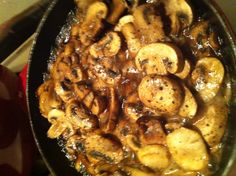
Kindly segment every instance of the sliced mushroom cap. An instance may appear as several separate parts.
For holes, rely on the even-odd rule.
[[[205,102],[209,102],[210,101],[215,97],[219,90],[223,81],[224,77],[224,67],[221,62],[221,61],[216,58],[212,57],[204,57],[206,58],[201,58],[197,63],[195,68],[192,73],[191,77],[193,85],[195,89],[199,94],[200,98]]]
[[[37,95],[39,98],[39,108],[42,115],[47,118],[50,111],[51,110],[55,108],[59,108],[61,106],[62,102],[62,101],[57,95],[54,91],[54,85],[52,81],[53,80],[48,80],[50,81],[47,81],[40,86],[37,91]]]
[[[103,23],[102,20],[106,18],[108,11],[106,4],[102,2],[93,2],[88,8],[85,19],[82,24],[79,31],[79,34],[81,42],[86,46],[90,45],[95,39],[95,38],[99,33],[103,27]]]
[[[121,40],[119,36],[116,32],[110,32],[106,34],[101,40],[94,44],[90,47],[90,54],[95,58],[111,57],[116,55],[120,49],[121,45]]]
[[[123,1],[119,0],[112,0],[111,12],[110,13],[108,17],[107,16],[107,21],[112,24],[115,24],[118,20],[119,18],[126,9],[127,7],[126,1],[122,0]]]
[[[108,108],[104,112],[99,115],[99,118],[100,128],[107,133],[108,132],[112,132],[116,126],[116,123],[118,119],[118,115],[120,108],[118,97],[117,98],[116,92],[114,88],[109,88],[108,93],[108,98],[109,96],[108,103]]]
[[[129,103],[125,104],[124,108],[124,112],[127,118],[128,117],[131,121],[135,121],[137,120],[144,115],[143,110],[143,104],[142,106],[141,102],[139,103]]]
[[[66,117],[71,124],[73,124],[74,128],[79,129],[82,131],[91,131],[97,128],[98,126],[98,119],[94,116],[91,113],[90,115],[88,111],[81,103],[73,101],[66,104]]]
[[[163,76],[153,75],[155,76],[145,76],[142,80],[138,88],[138,92],[140,100],[148,107],[150,108],[159,110],[161,113],[166,114],[176,114],[179,109],[182,103],[183,97],[182,89],[181,88],[177,82],[173,79]]]
[[[118,23],[116,25],[114,29],[114,31],[121,31],[123,26],[128,23],[133,23],[134,22],[134,18],[133,15],[126,15],[120,18]]]
[[[185,94],[184,97],[183,103],[180,108],[179,113],[180,116],[189,118],[193,118],[196,114],[198,106],[196,101],[193,95],[189,89],[184,85],[183,84],[184,94]]]
[[[94,99],[95,98],[94,95],[93,91],[91,91],[84,97],[83,102],[83,104],[89,109],[91,109]]]
[[[200,135],[196,132],[192,130],[185,128],[182,127],[167,135],[167,145],[172,156],[175,162],[182,168],[186,170],[193,171],[198,171],[203,169],[207,167],[209,159],[209,158],[206,147],[203,140]]]
[[[216,52],[219,49],[220,45],[218,41],[218,37],[212,26],[210,26],[209,21],[201,21],[199,22],[191,28],[189,36],[190,40],[190,45],[193,51],[194,55],[198,58],[212,56],[214,53],[212,51]]]
[[[191,68],[191,64],[189,60],[187,59],[186,58],[184,62],[184,66],[183,70],[177,73],[174,74],[181,79],[186,79],[190,74]]]
[[[228,108],[224,98],[220,96],[216,98],[212,104],[205,106],[203,110],[197,117],[199,119],[194,125],[200,130],[203,137],[207,143],[210,147],[213,147],[219,144],[221,141],[225,131],[227,123],[228,112]]]
[[[104,111],[107,106],[107,104],[106,99],[100,96],[96,95],[95,95],[91,109],[91,111],[94,115],[98,115]]]
[[[165,147],[161,145],[148,145],[138,150],[137,155],[137,156],[139,160],[142,164],[155,170],[163,169],[167,167],[170,163],[170,155],[166,147]]]
[[[165,33],[163,29],[163,24],[161,18],[161,17],[156,15],[156,11],[154,5],[155,4],[144,4],[139,6],[134,10],[133,14],[134,18],[134,22],[135,26],[139,31],[141,35],[141,41],[146,44],[147,44],[165,40]]]
[[[86,79],[86,76],[83,71],[81,66],[77,64],[75,65],[73,65],[70,67],[68,72],[64,73],[66,78],[72,82],[75,83]]]
[[[121,144],[115,139],[114,139],[110,136],[106,137],[99,135],[95,135],[88,135],[85,140],[85,148],[87,156],[92,159],[96,161],[97,160],[102,160],[108,163],[119,163],[123,158],[123,152]]]
[[[147,73],[148,74],[155,74],[164,75],[168,74],[168,72],[173,74],[183,69],[183,62],[182,55],[181,51],[176,47],[172,45],[168,44],[160,43],[154,43],[145,46],[141,48],[135,58],[135,63],[138,69]]]
[[[47,116],[49,122],[52,123],[56,122],[57,121],[64,121],[65,119],[65,112],[59,109],[53,109],[50,111],[49,112]]]
[[[135,57],[139,50],[140,50],[141,46],[140,40],[139,39],[137,35],[137,32],[132,22],[124,24],[121,28],[121,31],[124,36],[125,37],[129,52],[131,56],[131,57]]]
[[[178,34],[179,34],[180,30],[181,30],[191,25],[191,24],[193,20],[193,13],[191,7],[187,2],[186,0],[163,0],[163,4],[164,2],[166,12],[169,17],[171,21],[171,33],[175,35]]]
[[[63,81],[61,80],[67,79],[71,81],[72,82],[77,82],[86,78],[86,76],[83,71],[81,66],[79,63],[79,56],[75,53],[72,54],[67,56],[63,56],[64,53],[61,53],[53,64],[50,70],[51,77],[56,80]]]
[[[52,124],[47,132],[47,136],[52,139],[54,139],[58,137],[65,131],[67,127],[67,123],[61,122],[62,121],[58,121]]]
[[[108,58],[96,59],[92,58],[90,63],[89,64],[88,71],[91,72],[92,76],[94,73],[95,77],[100,79],[105,83],[107,84],[106,87],[112,87],[120,81],[121,77],[120,71],[117,66],[116,64],[116,60],[113,58]]]
[[[61,81],[57,80],[56,79],[54,84],[55,84],[54,90],[59,97],[65,102],[67,102],[72,99],[74,98],[73,89],[72,85],[65,80]]]
[[[92,91],[90,86],[84,81],[83,81],[73,84],[74,94],[75,92],[75,97],[78,98],[79,101],[81,101]]]
[[[139,118],[137,122],[139,126],[140,136],[140,140],[143,146],[144,145],[149,145],[158,144],[165,145],[166,143],[166,135],[163,129],[161,124],[158,119],[159,118],[151,117],[144,116],[144,117]]]

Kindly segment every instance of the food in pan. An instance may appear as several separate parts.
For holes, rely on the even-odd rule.
[[[41,113],[51,125],[47,133],[48,137],[62,142],[66,157],[72,162],[77,171],[85,175],[106,176],[112,175],[117,176],[188,176],[213,175],[216,171],[219,163],[223,137],[226,130],[230,97],[230,84],[226,68],[224,64],[224,57],[220,51],[221,45],[220,39],[212,23],[194,13],[189,0],[174,0],[134,1],[114,0],[110,1],[82,0],[76,0],[77,7],[74,21],[70,25],[70,36],[66,42],[61,42],[56,49],[56,58],[49,63],[48,75],[43,84],[38,88],[37,93]]]

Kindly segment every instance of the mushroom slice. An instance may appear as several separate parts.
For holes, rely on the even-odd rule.
[[[103,136],[95,134],[93,135],[88,135],[85,140],[85,145],[86,155],[89,157],[90,161],[95,161],[95,162],[100,160],[104,161],[108,163],[119,163],[123,158],[123,150],[122,150],[120,142],[113,136]]]
[[[126,10],[127,6],[126,2],[124,0],[120,1],[122,0],[112,0],[112,4],[111,11],[110,15],[107,17],[107,21],[112,24],[115,24],[118,20],[119,18],[125,10]]]
[[[109,132],[113,131],[116,125],[118,115],[120,107],[119,106],[119,101],[114,88],[109,88],[108,97],[109,97],[108,104],[109,102],[108,109],[104,111],[104,112],[99,115],[99,122],[101,127],[105,132]]]
[[[182,127],[167,135],[167,145],[172,156],[176,163],[182,168],[186,170],[192,171],[196,171],[201,170],[207,167],[209,159],[209,158],[206,147],[203,140],[200,135],[196,132],[192,130],[185,128]]]
[[[79,32],[80,39],[83,45],[84,44],[86,46],[90,45],[95,39],[95,38],[101,30],[103,28],[103,24],[102,20],[106,18],[108,11],[106,4],[102,2],[93,2],[88,8],[85,19],[81,25]]]
[[[126,15],[122,17],[119,19],[118,25],[117,23],[114,29],[114,31],[119,31],[120,32],[123,26],[128,23],[133,23],[134,22],[134,18],[133,15]]]
[[[140,149],[140,145],[141,146],[139,141],[137,137],[133,135],[128,135],[125,137],[126,141],[126,145],[132,149],[132,150],[136,152]]]
[[[66,117],[69,121],[76,129],[80,129],[82,131],[90,131],[96,129],[98,125],[98,122],[96,117],[90,114],[89,113],[87,109],[80,103],[78,102],[72,101],[66,104]]]
[[[99,96],[95,95],[91,109],[91,111],[94,115],[98,115],[105,110],[106,107],[106,103],[105,99]]]
[[[228,114],[229,110],[223,97],[217,97],[212,103],[212,104],[205,106],[203,110],[197,117],[199,119],[194,125],[200,130],[203,137],[207,143],[210,147],[214,147],[220,143],[225,131],[226,127]]]
[[[138,119],[144,115],[143,110],[143,106],[140,101],[140,104],[139,102],[137,103],[126,103],[124,107],[124,112],[127,117],[131,120],[133,121],[137,121]]]
[[[191,68],[191,64],[189,60],[187,59],[186,58],[184,62],[184,66],[183,70],[177,73],[174,74],[181,79],[186,79],[190,74]]]
[[[93,91],[90,91],[83,100],[84,105],[88,108],[90,109],[92,105],[94,99],[94,95]]]
[[[134,10],[133,14],[134,18],[134,22],[135,26],[139,31],[141,35],[141,39],[143,43],[147,44],[157,42],[159,41],[163,41],[165,38],[165,33],[163,29],[163,24],[160,16],[157,16],[154,4],[144,4],[139,6]]]
[[[163,0],[164,6],[165,4],[165,9],[167,14],[170,18],[171,22],[171,32],[174,36],[175,35],[179,34],[180,30],[181,30],[191,25],[191,24],[193,20],[193,13],[191,7],[186,1],[187,0]]]
[[[179,113],[180,116],[184,117],[193,118],[195,115],[197,111],[197,107],[198,107],[197,103],[193,95],[189,89],[184,85],[183,86],[184,91],[185,95],[184,98],[183,103],[180,108]]]
[[[55,85],[54,89],[56,93],[64,102],[68,102],[70,99],[74,98],[74,96],[72,90],[72,85],[65,80],[61,81],[57,80],[55,80]]]
[[[172,45],[168,44],[160,43],[154,43],[145,46],[141,48],[135,58],[135,63],[137,67],[140,71],[143,71],[147,73],[145,74],[155,74],[164,75],[168,74],[168,72],[173,74],[183,69],[183,63],[182,54],[180,50],[176,47]]]
[[[80,101],[84,99],[91,91],[91,89],[87,84],[86,82],[82,81],[81,82],[75,83],[73,86],[74,90],[76,95],[75,95]]]
[[[65,120],[65,112],[59,109],[51,109],[53,110],[49,111],[48,115],[47,118],[48,116],[48,121],[51,123],[53,123],[57,121],[61,121]]]
[[[127,99],[125,101],[124,108],[124,112],[125,114],[130,120],[135,122],[137,120],[144,115],[143,108],[143,106],[139,99],[139,97],[137,91],[136,91],[132,93],[127,97]]]
[[[56,121],[58,122],[53,123],[47,132],[47,136],[52,139],[54,139],[58,137],[65,131],[67,127],[66,123],[61,121]]]
[[[116,32],[109,32],[97,43],[93,44],[90,48],[90,53],[94,58],[111,57],[116,55],[120,49],[121,45],[121,40],[119,36]]]
[[[140,136],[140,140],[143,145],[147,145],[160,144],[165,145],[166,143],[166,135],[161,125],[161,124],[158,119],[154,117],[149,117],[145,116],[140,118],[139,118],[137,122],[139,126]]]
[[[129,52],[132,57],[135,57],[136,55],[140,49],[141,48],[141,44],[139,38],[137,36],[137,32],[133,24],[131,23],[127,23],[122,26],[121,31],[125,38],[126,40],[126,44],[127,42]]]
[[[120,71],[117,66],[116,63],[116,61],[112,58],[108,58],[96,59],[92,58],[90,63],[89,66],[88,70],[91,74],[92,76],[94,73],[95,78],[99,78],[100,79],[105,83],[108,85],[105,87],[114,86],[120,80],[121,76]]]
[[[178,112],[183,100],[182,90],[178,83],[173,79],[163,76],[154,75],[152,76],[145,76],[142,80],[138,88],[138,92],[140,100],[148,107],[154,109],[158,110],[162,113],[164,114],[168,114],[172,115]]]
[[[204,57],[206,58],[201,58],[197,63],[195,68],[192,73],[191,77],[193,85],[195,89],[199,94],[199,95],[204,102],[208,102],[214,98],[218,92],[220,88],[224,78],[224,67],[221,62],[221,61],[214,57]]]
[[[41,113],[44,117],[48,118],[48,114],[50,111],[51,110],[55,108],[59,108],[61,106],[62,102],[62,100],[58,97],[54,91],[54,85],[52,80],[48,80],[40,86],[37,90],[37,95],[39,98],[39,108]]]
[[[218,39],[218,37],[212,26],[210,26],[208,21],[201,21],[199,22],[191,28],[189,38],[190,36],[190,44],[194,53],[197,57],[204,57],[211,56],[212,54],[212,49],[215,53],[219,48],[220,47],[217,37]]]
[[[146,166],[151,168],[152,169],[157,170],[167,168],[170,163],[170,155],[168,152],[167,148],[161,145],[148,145],[138,150],[137,155],[138,158],[141,163]]]
[[[83,74],[82,67],[80,65],[76,64],[77,65],[72,65],[69,72],[65,74],[66,78],[68,78],[71,82],[75,83],[83,80],[86,78],[84,72]]]

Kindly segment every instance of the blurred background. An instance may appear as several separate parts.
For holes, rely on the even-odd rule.
[[[39,176],[45,176],[50,175],[35,146],[29,125],[25,103],[25,97],[24,93],[25,87],[25,77],[27,68],[25,66],[27,63],[28,57],[33,40],[35,31],[41,19],[51,0],[0,0],[0,63],[6,68],[0,67],[0,105],[4,105],[4,107],[8,107],[10,113],[6,112],[7,108],[1,108],[0,113],[0,135],[1,139],[0,146],[0,175],[5,176],[22,176],[26,175]],[[235,32],[236,30],[236,0],[215,0],[223,10],[232,25]],[[8,117],[6,121],[3,116]],[[12,85],[18,85],[15,87]]]

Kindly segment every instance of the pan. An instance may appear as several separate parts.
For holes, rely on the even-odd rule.
[[[38,87],[43,83],[45,74],[46,73],[52,47],[55,46],[56,37],[57,37],[62,27],[66,22],[69,12],[75,10],[74,0],[53,0],[42,20],[37,30],[36,35],[30,55],[29,62],[27,90],[27,99],[30,121],[35,140],[42,157],[50,171],[53,175],[66,176],[79,175],[65,156],[58,145],[57,141],[47,138],[47,131],[49,127],[49,124],[46,119],[41,116],[38,104],[38,100],[35,94]],[[225,16],[215,2],[210,0],[192,0],[193,9],[194,9],[200,13],[206,13],[212,22],[216,24],[218,32],[223,40],[222,50],[225,57],[224,61],[229,73],[230,73],[233,93],[231,102],[228,127],[224,138],[223,153],[219,169],[215,176],[224,176],[235,175],[236,173],[233,169],[236,165],[234,166],[236,154],[236,129],[235,131],[236,123],[236,43],[235,36]]]

